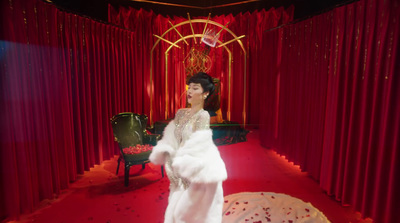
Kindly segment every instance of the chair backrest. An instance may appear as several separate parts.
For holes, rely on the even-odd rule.
[[[143,124],[143,116],[135,113],[120,113],[111,118],[111,122],[114,136],[120,147],[120,149],[126,148],[131,146],[135,146],[138,144],[143,144],[143,133],[146,126],[147,120]]]

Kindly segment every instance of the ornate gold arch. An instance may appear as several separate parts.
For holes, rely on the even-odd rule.
[[[232,52],[225,46],[233,42],[238,42],[243,52],[244,60],[244,78],[243,85],[244,83],[243,102],[243,112],[242,110],[243,125],[247,124],[246,123],[246,81],[247,77],[246,73],[247,69],[247,55],[243,44],[240,39],[246,36],[244,35],[237,37],[231,30],[227,28],[228,22],[225,26],[219,23],[210,20],[210,13],[207,20],[203,19],[197,19],[191,20],[189,13],[188,14],[188,20],[174,25],[169,21],[171,27],[160,36],[153,34],[157,39],[152,48],[150,54],[150,113],[149,117],[150,121],[150,125],[153,125],[153,57],[153,52],[158,44],[161,40],[171,44],[165,52],[165,107],[165,119],[168,119],[168,104],[169,100],[168,89],[168,54],[170,50],[174,47],[181,48],[177,44],[183,41],[188,45],[187,39],[193,38],[195,43],[197,43],[196,37],[201,39],[205,34],[208,23],[221,28],[219,33],[225,30],[234,38],[226,42],[222,42],[218,40],[219,45],[215,48],[223,47],[227,51],[229,56],[228,79],[228,99],[227,118],[230,122],[231,116],[231,85],[232,63]],[[172,30],[176,31],[180,37],[179,39],[174,42],[172,42],[164,38],[163,37]],[[182,26],[188,24],[189,24],[192,32],[192,34],[184,36],[175,28]],[[205,25],[202,34],[195,33],[192,25],[194,23],[204,23]]]

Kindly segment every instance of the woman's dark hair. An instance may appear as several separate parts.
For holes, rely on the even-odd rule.
[[[215,88],[215,86],[213,82],[212,77],[206,73],[202,72],[198,72],[198,73],[194,75],[189,79],[188,84],[193,83],[200,84],[202,87],[204,91],[202,92],[209,92],[209,96],[210,95],[214,92]]]

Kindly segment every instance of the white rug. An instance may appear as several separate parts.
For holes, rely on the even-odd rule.
[[[262,223],[266,222],[279,223],[315,223],[324,222],[322,223],[330,222],[323,213],[309,203],[307,203],[297,198],[292,197],[288,195],[269,192],[244,192],[226,196],[223,210],[223,223]]]

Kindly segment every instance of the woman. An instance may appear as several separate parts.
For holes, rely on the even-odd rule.
[[[223,197],[222,183],[227,177],[226,168],[217,148],[212,141],[212,132],[209,127],[210,119],[209,113],[203,109],[206,98],[213,92],[215,87],[211,78],[207,73],[200,72],[191,77],[188,83],[187,98],[192,107],[178,110],[174,119],[167,126],[164,131],[163,137],[154,148],[150,156],[150,161],[155,164],[164,165],[170,182],[170,191],[167,209],[165,215],[164,223],[221,223],[222,219]]]

